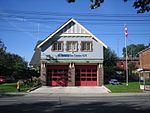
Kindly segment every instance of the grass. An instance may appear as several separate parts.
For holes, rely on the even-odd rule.
[[[110,89],[112,93],[116,93],[127,92],[142,92],[142,90],[140,90],[140,86],[138,82],[129,82],[129,84],[127,87],[125,83],[124,83],[121,85],[110,85],[112,84],[104,85],[109,89]],[[0,84],[0,93],[3,92],[18,92],[16,88],[16,83],[7,83],[5,84]],[[25,92],[31,88],[30,86],[25,85],[21,85],[21,92]]]
[[[110,89],[112,93],[117,93],[130,92],[142,92],[142,90],[140,88],[139,82],[129,82],[128,86],[126,86],[126,83],[124,83],[121,85],[110,85],[112,84],[104,85],[109,89]]]
[[[16,88],[16,83],[6,83],[4,84],[0,84],[0,93],[5,92],[18,92]],[[20,89],[22,90],[19,92],[25,92],[30,89],[30,87],[25,85],[21,85]]]

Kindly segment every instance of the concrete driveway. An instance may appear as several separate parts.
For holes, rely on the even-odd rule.
[[[30,92],[30,94],[67,94],[65,95],[70,94],[74,95],[72,94],[79,95],[90,95],[88,94],[94,95],[105,94],[110,92],[111,91],[104,86],[98,87],[99,86],[89,87],[84,86],[86,87],[55,87],[43,86],[35,90]]]

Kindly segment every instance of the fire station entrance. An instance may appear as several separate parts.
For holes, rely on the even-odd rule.
[[[97,86],[97,65],[75,65],[75,76],[74,83],[75,81],[75,86]],[[47,85],[50,86],[68,86],[68,76],[69,66],[67,65],[47,65]],[[72,74],[71,76],[73,76]]]
[[[79,65],[75,66],[75,85],[78,86],[97,86],[97,65]]]
[[[48,65],[47,68],[47,85],[50,86],[67,86],[68,84],[68,65]]]

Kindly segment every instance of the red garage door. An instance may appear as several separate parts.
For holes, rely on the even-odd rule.
[[[76,76],[76,80],[75,78],[76,82],[76,86],[97,86],[97,66],[96,65],[92,65],[86,66],[88,65],[84,65],[82,66],[75,66]]]
[[[48,65],[47,68],[47,85],[50,86],[67,86],[68,82],[68,65]]]

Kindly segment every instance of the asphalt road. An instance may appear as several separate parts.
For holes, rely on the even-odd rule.
[[[89,97],[67,97],[59,96],[55,97],[49,96],[36,96],[30,95],[32,96],[28,96],[24,95],[26,96],[8,96],[0,97],[0,113],[47,113],[150,113],[150,96],[145,96],[147,95],[141,96],[109,96]]]

